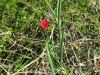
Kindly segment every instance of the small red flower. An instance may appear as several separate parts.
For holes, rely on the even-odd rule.
[[[48,26],[48,21],[46,20],[41,20],[40,24],[40,28],[43,30],[45,30]]]

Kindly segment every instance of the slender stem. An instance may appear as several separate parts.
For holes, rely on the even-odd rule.
[[[63,40],[62,35],[61,22],[61,16],[60,18],[61,14],[61,0],[58,0],[57,7],[57,14],[58,22],[57,20],[58,23],[59,35],[60,48],[60,65],[62,68],[62,62],[63,50]]]
[[[46,36],[47,40],[46,45],[47,55],[49,60],[50,66],[52,70],[53,75],[55,75],[54,63],[53,62],[50,51],[49,42],[50,40],[48,36],[48,32],[46,32],[47,38]]]
[[[49,44],[50,38],[48,36],[48,32],[46,32],[47,37],[45,38],[47,38],[46,47],[48,57],[51,69],[53,74],[51,75],[55,75],[55,70],[53,61],[51,57]],[[52,9],[50,5],[47,0],[45,0],[46,3],[50,9],[53,15],[57,22],[57,18],[54,11]]]
[[[47,42],[46,45],[47,53],[50,65],[50,66],[52,70],[53,75],[55,75],[55,71],[53,62],[52,61],[52,60],[49,49],[49,44]]]

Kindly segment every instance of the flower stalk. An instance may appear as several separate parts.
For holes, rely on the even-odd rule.
[[[57,14],[58,22],[57,20],[58,24],[59,36],[60,49],[60,67],[62,67],[62,65],[63,59],[62,61],[63,53],[63,38],[62,33],[63,35],[61,25],[61,0],[58,0],[57,7]]]

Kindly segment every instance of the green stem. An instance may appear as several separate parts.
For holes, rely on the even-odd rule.
[[[49,46],[49,42],[50,40],[48,36],[48,32],[46,33],[47,37],[46,36],[47,40],[46,45],[47,54],[49,61],[50,65],[53,75],[55,75],[54,63],[53,63],[51,55]]]
[[[61,0],[58,0],[57,7],[57,14],[58,22],[57,20],[58,23],[59,35],[60,48],[60,67],[62,67],[62,63],[63,51],[63,39],[62,35],[61,22],[61,16],[60,18],[61,12]]]

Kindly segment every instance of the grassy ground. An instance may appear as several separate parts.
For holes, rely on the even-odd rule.
[[[63,48],[62,62],[62,66],[60,66],[60,59],[61,51],[59,45],[60,45],[59,40],[59,34],[58,21],[54,16],[54,15],[50,9],[51,7],[56,16],[58,16],[56,12],[57,10],[57,0],[7,0],[0,0],[0,75],[53,75],[52,72],[48,58],[47,54],[47,50],[46,43],[47,43],[46,38],[47,32],[51,39],[49,45],[50,54],[54,64],[55,70],[56,75],[100,75],[100,1],[98,0],[62,0],[61,11],[60,17],[61,21],[61,25],[60,27],[63,33],[62,35],[63,37],[63,44],[62,48]],[[40,22],[42,19],[46,19],[49,21],[49,25],[48,29],[44,31],[40,29]],[[46,2],[47,1],[49,3],[49,7]]]

